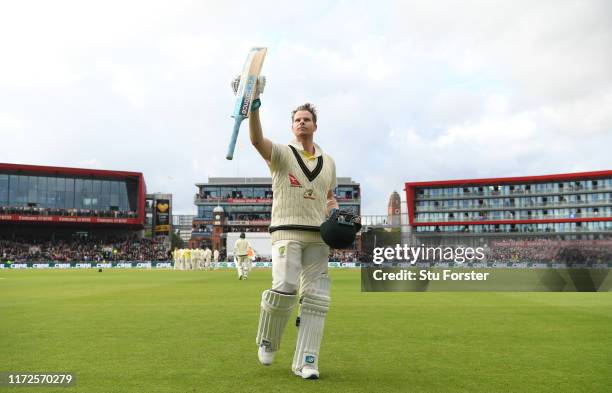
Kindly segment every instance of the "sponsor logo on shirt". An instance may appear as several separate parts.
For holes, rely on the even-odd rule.
[[[316,198],[314,194],[314,190],[312,189],[307,189],[304,193],[304,198],[306,199],[315,200]]]
[[[292,187],[297,187],[301,188],[302,186],[301,184],[294,175],[290,174],[288,174],[290,183],[291,188]]]

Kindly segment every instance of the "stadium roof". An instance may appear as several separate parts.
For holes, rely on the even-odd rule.
[[[82,176],[95,176],[118,177],[129,177],[134,176],[139,177],[143,174],[139,172],[91,169],[67,167],[62,167],[44,166],[20,164],[0,163],[0,171],[21,172],[25,174],[34,174],[39,173],[50,174]]]
[[[560,181],[568,181],[594,179],[606,177],[612,177],[612,170],[604,170],[602,171],[583,172],[560,174],[513,177],[491,178],[452,180],[413,182],[406,182],[405,186],[410,188],[415,187],[428,187],[451,186],[489,185],[490,184],[510,184]]]

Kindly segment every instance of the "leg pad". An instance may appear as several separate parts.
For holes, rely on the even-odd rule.
[[[258,346],[266,345],[272,351],[277,351],[280,347],[281,338],[292,311],[296,304],[297,299],[297,295],[292,295],[275,292],[270,290],[265,290],[262,295],[261,307],[258,331],[256,341]]]

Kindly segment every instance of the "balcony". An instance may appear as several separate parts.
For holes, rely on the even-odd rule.
[[[415,194],[415,200],[419,201],[430,200],[445,200],[468,199],[480,198],[487,199],[505,197],[522,197],[559,195],[582,194],[586,194],[606,192],[612,192],[612,187],[608,186],[609,187],[597,185],[589,188],[587,188],[580,186],[572,186],[561,189],[555,189],[551,188],[542,190],[528,190],[516,189],[506,193],[500,191],[478,192],[473,192],[449,195],[437,195],[435,196]]]
[[[232,203],[253,204],[272,204],[272,198],[233,198],[209,197],[205,198],[198,194],[195,194],[194,199],[194,204],[215,204],[223,203],[225,204]]]
[[[231,226],[268,226],[271,224],[271,220],[230,220],[228,219],[224,221],[224,225]]]
[[[480,221],[484,223],[488,222],[505,221],[532,220],[534,221],[555,219],[570,219],[593,218],[612,218],[612,217],[601,214],[589,213],[579,213],[575,214],[557,215],[549,214],[545,215],[519,216],[515,215],[514,217],[507,215],[500,217],[460,217],[441,219],[423,219],[415,218],[413,223],[426,223],[447,222],[451,223],[456,222],[473,222]]]
[[[603,199],[605,200],[591,201],[577,201],[560,203],[558,202],[541,202],[521,205],[519,204],[510,204],[502,206],[497,206],[486,204],[476,207],[447,207],[443,206],[425,207],[416,207],[416,213],[458,212],[483,211],[523,210],[572,208],[579,206],[580,208],[595,207],[603,207],[612,205],[612,199]]]
[[[243,198],[221,197],[209,197],[205,198],[199,194],[194,194],[194,204],[206,204],[215,205],[221,203],[226,204],[230,203],[239,204],[272,204],[272,197]],[[360,204],[360,198],[348,198],[336,197],[337,201],[342,204]]]

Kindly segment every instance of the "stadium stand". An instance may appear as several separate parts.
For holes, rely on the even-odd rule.
[[[149,239],[127,238],[112,238],[103,240],[87,239],[63,240],[38,239],[19,237],[21,238],[0,238],[0,262],[90,262],[113,261],[169,261],[169,250],[167,246]]]

